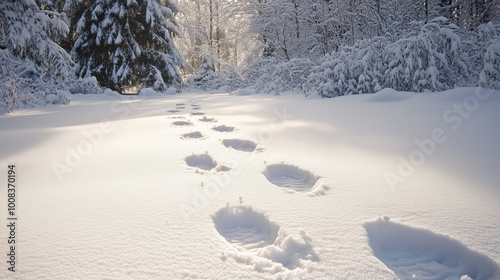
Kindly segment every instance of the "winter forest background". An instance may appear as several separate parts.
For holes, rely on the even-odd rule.
[[[350,94],[374,93],[384,88],[415,92],[440,91],[456,87],[475,86],[500,90],[500,0],[216,0],[2,0],[0,6],[0,111],[10,112],[16,108],[51,103],[68,103],[70,94],[100,94],[107,88],[125,94],[137,93],[141,88],[149,87],[161,93],[179,92],[186,88],[206,90],[231,91],[250,87],[261,93],[277,94],[284,91],[292,91],[306,95],[317,94],[328,97]]]

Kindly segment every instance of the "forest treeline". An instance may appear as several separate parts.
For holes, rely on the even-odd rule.
[[[0,103],[6,112],[20,106],[42,103],[68,103],[67,93],[101,93],[103,87],[123,93],[135,93],[143,87],[149,87],[164,93],[174,86],[179,92],[184,86],[228,91],[252,86],[260,93],[277,93],[288,90],[327,97],[349,94],[372,93],[386,87],[408,91],[437,91],[462,86],[477,86],[500,89],[500,0],[194,0],[5,0],[0,3],[0,91]]]

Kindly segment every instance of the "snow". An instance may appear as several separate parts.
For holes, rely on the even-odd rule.
[[[0,142],[1,182],[7,182],[7,164],[17,164],[18,261],[15,275],[8,271],[6,262],[0,273],[0,279],[240,279],[468,279],[500,279],[500,195],[499,150],[500,92],[473,88],[458,88],[440,93],[407,93],[387,89],[375,94],[345,96],[330,99],[308,98],[290,93],[277,96],[256,94],[246,95],[191,93],[172,95],[119,96],[109,91],[100,95],[74,94],[69,105],[50,105],[0,115]],[[0,228],[0,235],[6,239],[8,227]],[[203,117],[218,122],[204,122]]]

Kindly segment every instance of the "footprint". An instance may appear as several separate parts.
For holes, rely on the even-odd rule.
[[[191,122],[187,121],[176,121],[172,123],[173,125],[178,126],[189,126],[194,125]]]
[[[498,270],[498,265],[490,258],[468,248],[460,242],[448,236],[438,234],[426,229],[420,229],[392,222],[387,219],[379,219],[373,222],[367,222],[364,226],[368,235],[369,243],[374,255],[390,269],[401,279],[471,279],[479,280],[492,278]]]
[[[182,138],[185,139],[198,139],[203,137],[203,136],[200,132],[196,131],[197,132],[186,133],[182,135]]]
[[[265,215],[254,210],[249,206],[229,206],[219,210],[212,217],[217,232],[229,242],[239,252],[235,253],[228,252],[228,256],[232,257],[238,262],[250,265],[258,272],[263,272],[276,273],[298,268],[307,269],[310,263],[320,261],[313,249],[312,240],[304,231],[300,231],[299,235],[288,235],[284,231],[280,230],[280,226],[272,221]]]
[[[222,126],[218,126],[211,128],[214,130],[220,132],[231,132],[235,130],[235,128],[230,126],[220,125]]]
[[[218,121],[213,118],[208,118],[205,116],[201,119],[199,119],[199,121],[206,122],[216,122]]]
[[[219,172],[226,172],[231,170],[232,168],[225,165],[220,165],[222,166],[217,167],[216,171]]]
[[[177,113],[181,111],[179,110],[169,110],[166,112],[171,113]]]
[[[216,229],[219,233],[223,237],[236,248],[240,251],[249,250],[260,248],[273,244],[278,236],[279,226],[268,219],[264,214],[256,212],[250,206],[238,206],[234,207],[230,207],[222,208],[212,216]]]
[[[228,148],[232,148],[239,151],[250,152],[256,151],[255,150],[257,146],[258,145],[254,142],[248,140],[234,139],[226,139],[222,141],[224,146]]]
[[[205,113],[199,112],[194,112],[190,114],[193,116],[205,115]]]
[[[177,106],[185,106],[185,103],[176,103],[178,104],[174,104]]]
[[[185,107],[183,106],[177,106],[176,109],[179,110],[185,109]]]
[[[209,171],[216,167],[217,163],[210,155],[206,154],[200,154],[196,155],[192,155],[185,158],[185,161],[187,165],[193,167],[198,168]]]
[[[201,108],[202,107],[192,106],[192,109],[195,110],[200,110]]]
[[[263,173],[266,177],[268,181],[277,186],[293,190],[299,192],[306,192],[312,189],[320,177],[315,175],[309,171],[301,169],[297,166],[285,164],[274,164],[266,167],[265,171]]]

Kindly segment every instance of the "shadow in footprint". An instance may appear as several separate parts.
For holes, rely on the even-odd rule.
[[[226,139],[222,141],[223,145],[228,148],[232,148],[239,151],[250,152],[254,152],[257,146],[255,142],[247,140],[235,139]]]
[[[169,110],[166,112],[171,113],[177,113],[181,111],[179,110]]]
[[[285,164],[274,164],[266,167],[265,171],[263,173],[269,182],[277,186],[300,192],[306,192],[312,189],[320,177],[315,175],[311,172],[306,170],[301,169],[297,166]]]
[[[189,126],[194,125],[191,122],[187,121],[176,121],[172,123],[173,125],[178,126]]]
[[[237,206],[235,207],[230,207],[222,208],[212,216],[216,229],[219,233],[223,237],[236,248],[241,251],[246,250],[250,250],[264,247],[273,244],[278,236],[279,226],[268,219],[264,214],[256,212],[250,206]]]
[[[199,119],[199,121],[204,122],[216,122],[218,121],[214,119],[216,118],[208,118],[205,116],[202,117],[204,118]]]
[[[380,219],[376,221],[366,223],[365,227],[373,253],[381,261],[401,279],[459,279],[466,275],[476,280],[491,279],[498,270],[497,264],[490,258],[477,252],[472,251],[460,242],[447,236],[438,234],[426,229],[419,229]]]
[[[205,115],[205,113],[201,112],[192,112],[191,114],[192,116],[196,116]]]
[[[200,154],[198,155],[192,155],[185,158],[185,161],[187,165],[193,167],[202,169],[207,171],[211,170],[217,166],[217,163],[210,155],[206,154]]]
[[[203,136],[200,132],[196,131],[197,132],[186,133],[182,135],[182,138],[185,139],[198,139],[203,137]]]
[[[235,128],[230,126],[220,125],[221,126],[216,126],[211,129],[219,132],[231,132],[235,130]]]
[[[299,235],[289,235],[280,230],[280,226],[270,220],[267,216],[254,210],[249,206],[229,206],[221,209],[212,216],[216,231],[240,252],[228,254],[238,262],[250,265],[257,271],[262,272],[276,273],[288,270],[293,270],[297,268],[307,268],[310,263],[319,261],[319,258],[313,249],[312,240],[304,231],[300,231]]]

